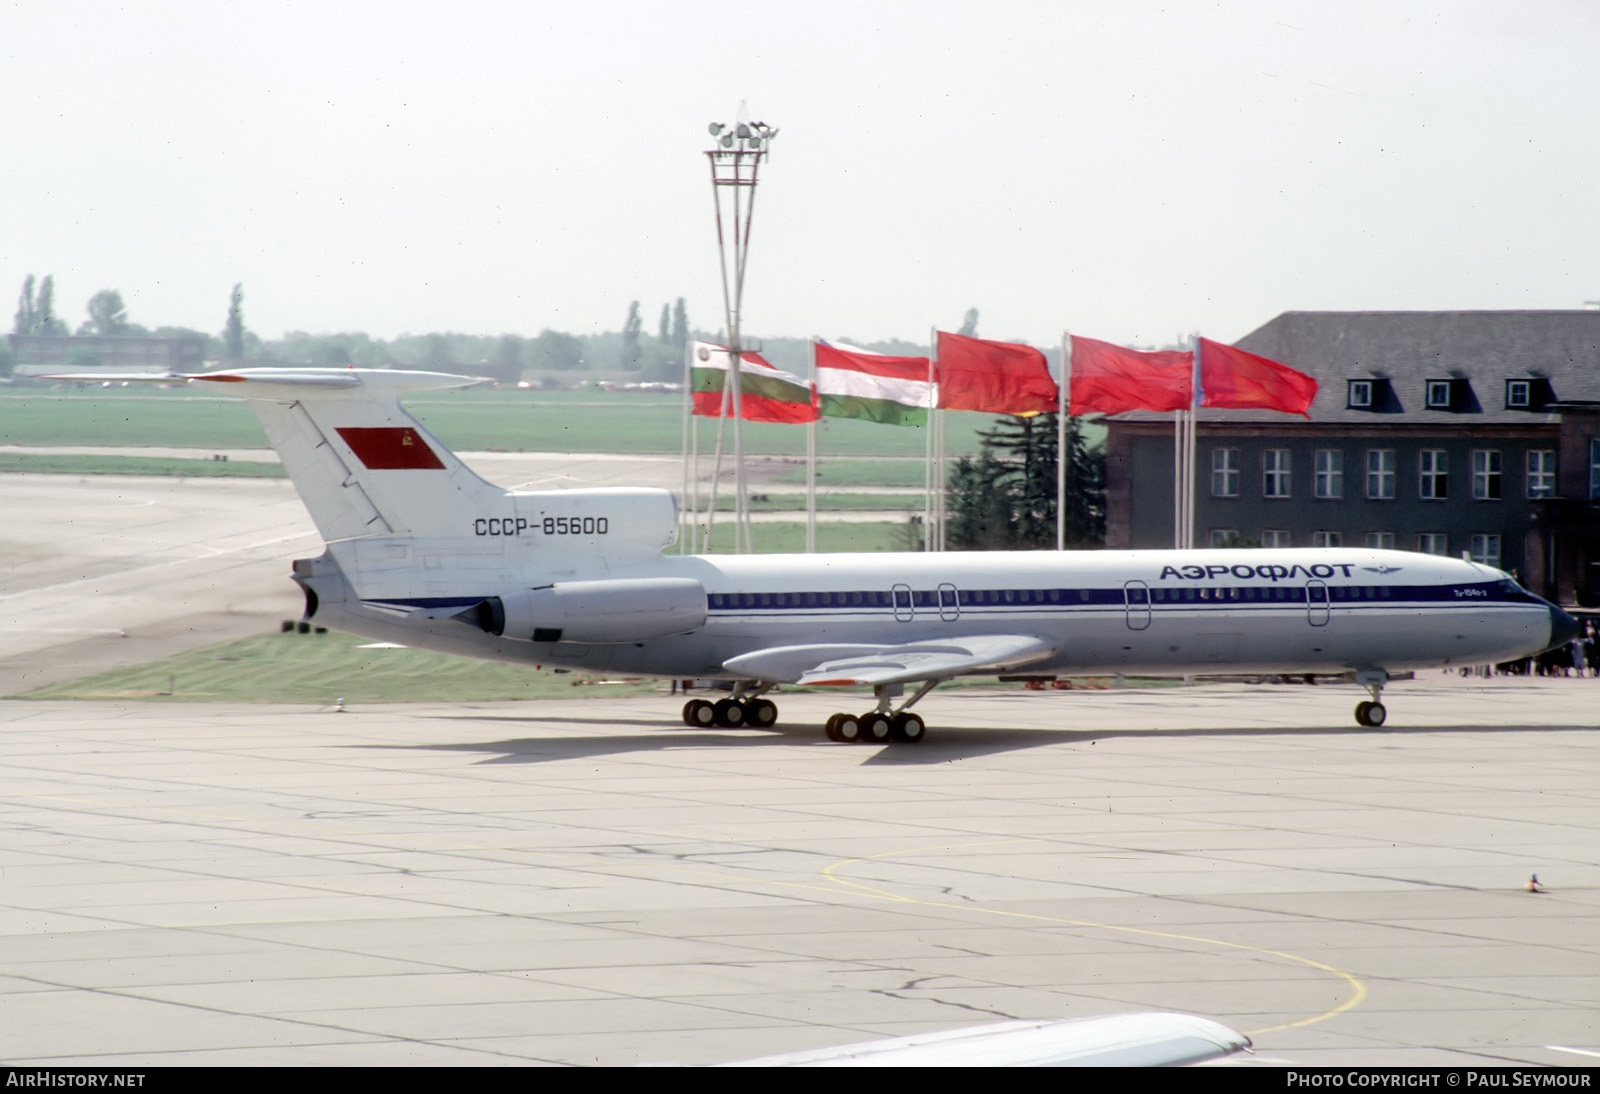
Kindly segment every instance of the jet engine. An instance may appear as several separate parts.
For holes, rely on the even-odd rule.
[[[488,633],[520,640],[598,644],[638,643],[694,630],[706,622],[708,601],[702,584],[690,578],[642,578],[565,582],[489,598],[464,615]]]

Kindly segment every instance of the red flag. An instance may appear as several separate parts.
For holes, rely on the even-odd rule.
[[[1167,411],[1188,409],[1192,401],[1192,353],[1184,351],[1136,351],[1100,341],[1073,336],[1070,341],[1069,412],[1074,415],[1093,412],[1112,414],[1133,410]]]
[[[937,337],[939,404],[942,409],[967,410],[1025,416],[1056,411],[1059,397],[1057,385],[1050,376],[1044,355],[1038,350],[1025,345],[982,340],[939,331]]]
[[[1228,345],[1199,338],[1202,406],[1235,409],[1266,409],[1299,414],[1309,418],[1308,409],[1318,390],[1318,384],[1313,378],[1282,364]]]

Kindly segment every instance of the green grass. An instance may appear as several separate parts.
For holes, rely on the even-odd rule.
[[[0,472],[91,475],[96,474],[137,475],[177,477],[250,477],[284,478],[287,474],[280,464],[250,461],[195,459],[154,457],[33,453],[0,453]]]
[[[279,703],[331,706],[342,698],[345,703],[535,701],[664,694],[665,681],[642,679],[619,680],[583,674],[567,674],[407,648],[367,648],[369,640],[338,634],[269,634],[211,646],[145,665],[115,670],[6,697],[30,700]],[[994,677],[971,677],[949,682],[944,687],[996,687],[1021,690],[1021,683],[998,684]],[[1128,679],[1125,686],[1177,686],[1174,680]],[[675,708],[663,706],[663,719],[670,719]],[[1106,686],[1109,677],[1094,678],[1095,686]]]
[[[189,652],[143,666],[120,669],[42,688],[13,698],[45,700],[122,700],[252,702],[331,704],[342,697],[347,703],[465,701],[578,698],[652,693],[659,685],[656,681],[584,686],[596,677],[538,671],[533,667],[490,662],[407,648],[362,649],[370,640],[332,633],[271,635],[249,638]]]
[[[910,549],[905,539],[907,525],[895,522],[819,522],[817,526],[817,553],[904,551]],[[762,522],[753,524],[754,553],[805,553],[805,522]],[[720,511],[712,540],[714,553],[727,553],[733,550],[734,542],[731,516]]]
[[[817,508],[819,512],[875,510],[921,511],[925,497],[921,494],[869,494],[837,493],[819,489],[817,496]],[[807,497],[802,493],[781,493],[761,494],[758,486],[751,496],[751,510],[757,512],[805,511]],[[726,512],[732,501],[732,494],[718,499],[719,511]]]
[[[558,393],[492,389],[427,394],[406,404],[423,424],[452,449],[599,452],[623,454],[676,454],[682,450],[683,412],[680,400],[645,393],[586,391]],[[0,393],[0,444],[30,446],[159,446],[211,449],[266,447],[265,436],[245,400],[199,393],[189,388],[138,387],[37,388]],[[921,429],[889,427],[851,420],[829,419],[819,424],[819,451],[823,457],[921,457],[926,436]],[[752,455],[804,456],[807,430],[798,426],[745,423],[745,450]],[[956,454],[976,452],[976,431],[993,423],[988,415],[954,414],[948,419],[949,448]],[[698,418],[704,453],[715,445],[716,421]],[[731,421],[724,442],[732,445]]]
[[[924,484],[924,463],[920,458],[913,460],[883,460],[819,458],[818,475],[819,490],[843,486],[886,486],[922,488]],[[807,480],[804,466],[781,473],[776,481],[788,484],[803,483]]]

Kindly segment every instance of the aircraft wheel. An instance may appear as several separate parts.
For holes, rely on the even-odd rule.
[[[831,716],[827,724],[827,733],[830,739],[840,743],[855,743],[860,741],[862,732],[860,719],[853,715],[846,713],[841,713]]]
[[[778,709],[775,703],[765,699],[756,699],[746,705],[746,723],[759,728],[767,728],[775,724],[778,717]]]
[[[879,712],[872,712],[864,715],[860,718],[861,740],[866,743],[881,743],[889,740],[892,730],[892,722],[890,716]]]
[[[890,739],[899,743],[919,743],[926,734],[925,725],[920,717],[913,713],[903,712],[894,716],[891,722]]]
[[[712,703],[703,699],[695,699],[687,702],[684,706],[682,716],[684,723],[688,726],[696,728],[705,728],[711,726],[715,723],[715,709]]]
[[[1358,724],[1366,727],[1377,728],[1383,726],[1386,720],[1386,708],[1380,702],[1364,701],[1357,705],[1355,712],[1355,717]]]
[[[714,724],[721,728],[738,728],[745,723],[745,710],[743,705],[731,699],[724,699],[716,702],[714,706]]]

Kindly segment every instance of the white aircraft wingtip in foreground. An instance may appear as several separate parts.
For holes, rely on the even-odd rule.
[[[401,392],[470,386],[474,378],[413,371],[297,368],[114,378],[198,384],[249,398],[328,547],[321,556],[293,563],[310,620],[357,635],[474,657],[595,671],[731,681],[729,699],[688,701],[683,718],[690,726],[772,726],[779,712],[763,694],[779,684],[872,688],[877,702],[866,714],[836,713],[826,725],[832,741],[914,742],[926,731],[911,707],[941,681],[967,674],[1348,673],[1372,695],[1355,708],[1360,725],[1384,724],[1381,689],[1392,671],[1513,660],[1569,641],[1580,629],[1569,615],[1525,590],[1502,571],[1463,560],[1393,551],[1330,549],[687,556],[664,554],[677,535],[678,509],[669,491],[620,488],[515,493],[483,481],[400,407]]]
[[[1250,1038],[1215,1021],[1178,1013],[1132,1013],[1055,1021],[1013,1021],[793,1053],[717,1065],[721,1067],[940,1067],[1182,1066],[1220,1058],[1251,1048]]]

